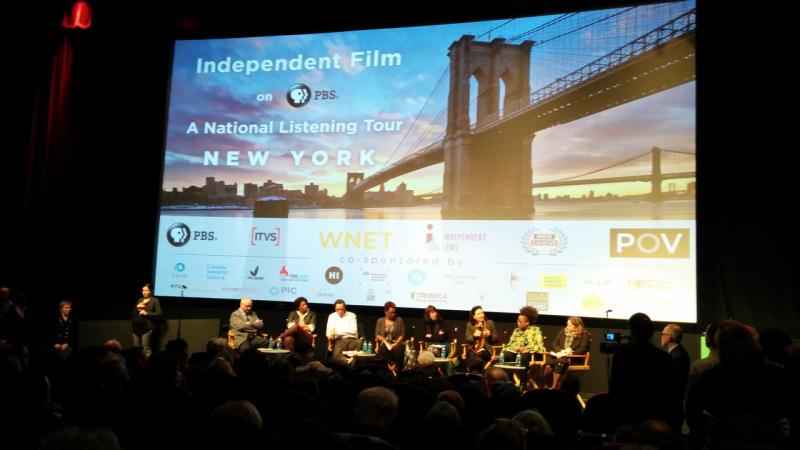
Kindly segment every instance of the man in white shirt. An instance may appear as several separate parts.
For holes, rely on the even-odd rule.
[[[348,359],[343,354],[344,351],[360,350],[360,342],[358,338],[357,323],[357,319],[355,314],[351,312],[347,312],[344,300],[338,299],[335,303],[335,312],[329,315],[326,330],[326,335],[329,341],[329,351],[333,351],[329,360],[343,365],[348,364]]]

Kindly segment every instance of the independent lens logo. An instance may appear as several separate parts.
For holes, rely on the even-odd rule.
[[[292,86],[288,91],[286,97],[289,104],[295,108],[299,108],[305,106],[310,100],[311,96],[311,92],[310,88],[306,84],[299,83]]]
[[[167,239],[171,245],[177,247],[181,247],[187,244],[190,238],[191,232],[188,226],[182,223],[175,223],[170,226],[167,231]]]

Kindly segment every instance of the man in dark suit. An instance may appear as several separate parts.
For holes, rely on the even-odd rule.
[[[59,313],[51,329],[52,330],[51,343],[59,355],[63,357],[67,357],[77,349],[78,335],[77,325],[74,319],[71,315],[72,307],[71,301],[67,300],[62,300],[59,305]]]
[[[687,351],[681,344],[684,333],[681,327],[676,324],[667,324],[663,329],[661,333],[661,347],[669,354],[672,365],[673,381],[673,385],[671,399],[671,405],[670,424],[673,428],[676,434],[680,434],[684,417],[683,408],[683,400],[685,397],[688,379],[690,364],[690,358]]]
[[[235,346],[240,352],[252,347],[256,348],[261,347],[265,347],[269,344],[266,339],[258,334],[263,327],[263,322],[253,310],[253,302],[250,298],[245,296],[240,300],[240,307],[231,314],[230,319],[230,329],[234,339]]]
[[[614,354],[609,385],[609,393],[618,409],[617,418],[617,425],[630,424],[637,426],[644,421],[650,419],[669,420],[670,412],[670,396],[672,392],[673,374],[669,356],[651,342],[655,328],[650,318],[645,313],[635,313],[628,321],[631,334],[630,343],[624,345]]]

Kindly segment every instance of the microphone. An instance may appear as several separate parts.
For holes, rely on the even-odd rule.
[[[612,311],[614,310],[610,309],[605,311],[606,313],[607,314],[611,312],[614,312]]]
[[[180,285],[179,287],[183,290],[185,290],[189,288],[185,285]]]

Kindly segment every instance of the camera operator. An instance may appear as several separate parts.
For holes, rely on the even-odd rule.
[[[619,423],[637,425],[648,419],[668,420],[670,415],[670,395],[672,391],[673,373],[670,358],[666,353],[651,343],[655,328],[650,318],[645,313],[637,313],[629,317],[630,343],[617,347],[614,353],[609,384],[609,392],[617,408]]]

